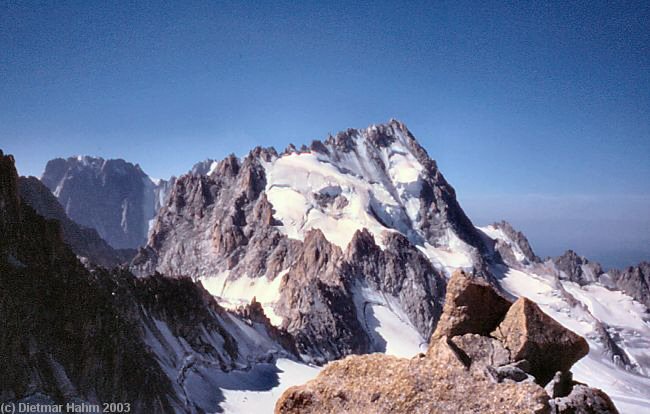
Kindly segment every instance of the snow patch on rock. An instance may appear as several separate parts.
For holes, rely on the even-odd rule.
[[[240,306],[249,305],[254,298],[263,306],[264,312],[274,326],[280,326],[283,318],[276,314],[273,307],[280,297],[280,287],[283,277],[288,273],[289,269],[286,269],[277,275],[272,280],[265,276],[258,278],[251,278],[246,275],[242,275],[235,279],[229,277],[231,272],[226,271],[214,276],[198,278],[204,288],[218,300],[219,304],[228,309],[235,309]]]

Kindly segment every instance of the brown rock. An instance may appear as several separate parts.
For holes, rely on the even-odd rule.
[[[469,333],[479,334],[488,336],[503,319],[511,304],[512,303],[500,295],[486,282],[480,279],[470,278],[462,271],[456,271],[448,282],[444,308],[439,322],[435,331],[432,336],[432,343],[444,336],[452,337]]]
[[[569,395],[565,397],[552,399],[550,403],[553,408],[553,412],[559,414],[618,414],[618,411],[608,395],[599,389],[589,387],[583,384],[576,384]]]
[[[445,338],[432,345],[430,357],[424,358],[403,359],[379,354],[349,357],[343,360],[331,363],[313,380],[304,385],[288,389],[276,403],[275,413],[365,413],[475,413],[479,412],[502,413],[549,413],[548,396],[541,387],[532,383],[493,383],[487,377],[472,375],[466,364]]]
[[[589,347],[585,339],[564,327],[545,313],[533,302],[526,298],[522,297],[513,304],[504,319],[494,331],[492,335],[503,343],[510,352],[513,361],[525,359],[529,361],[531,365],[530,373],[536,377],[538,383],[543,385],[549,382],[557,371],[568,371],[572,365],[588,353]]]
[[[486,366],[494,366],[496,367],[508,364],[510,361],[509,353],[500,342],[495,339],[475,334],[466,334],[461,336],[457,336],[450,339],[453,344],[457,347],[469,358],[472,369],[482,369]]]

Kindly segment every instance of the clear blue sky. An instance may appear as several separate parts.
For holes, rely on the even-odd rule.
[[[555,254],[570,245],[607,263],[634,250],[632,261],[650,257],[650,2],[558,2],[547,4],[456,2],[302,2],[50,2],[0,2],[0,148],[15,155],[21,174],[40,175],[48,158],[80,154],[120,157],[140,164],[151,176],[163,178],[186,171],[197,160],[244,153],[256,145],[285,147],[288,142],[303,143],[349,127],[362,127],[394,117],[406,122],[457,190],[464,206],[478,224],[506,217],[525,230],[542,254]],[[595,251],[606,243],[626,252],[602,254]],[[627,244],[615,242],[617,234],[634,239]],[[565,235],[547,234],[555,224]],[[594,231],[602,223],[611,223],[607,231]],[[588,221],[580,227],[565,222]]]

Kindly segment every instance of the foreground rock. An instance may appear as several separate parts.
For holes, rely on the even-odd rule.
[[[528,360],[531,364],[530,372],[544,385],[551,380],[557,371],[563,372],[569,370],[572,365],[588,353],[589,347],[585,339],[564,327],[547,315],[533,302],[525,298],[519,298],[511,307],[504,320],[492,334],[495,338],[499,339],[510,352],[513,360]]]
[[[549,396],[541,388],[531,383],[520,384],[503,382],[495,384],[486,377],[474,376],[445,338],[440,340],[430,351],[430,357],[416,357],[410,360],[377,354],[349,358],[332,363],[314,380],[301,387],[293,387],[286,391],[276,405],[276,413],[321,413],[325,412],[352,413],[388,413],[511,412],[547,413]]]
[[[448,284],[443,314],[432,337],[436,339],[446,336],[451,337],[468,333],[488,335],[503,319],[511,304],[512,303],[500,295],[488,284],[482,280],[470,278],[462,271],[453,275]]]
[[[554,413],[563,414],[581,414],[616,413],[617,411],[612,401],[607,394],[601,390],[589,387],[583,384],[575,384],[572,390],[568,396],[551,400],[550,403]]]
[[[573,381],[568,368],[588,352],[584,339],[560,325],[527,299],[521,298],[512,305],[481,281],[473,279],[461,272],[456,272],[449,282],[444,311],[427,353],[411,359],[404,359],[378,354],[351,357],[329,364],[317,378],[303,385],[288,389],[276,403],[275,413],[484,413],[617,413],[616,409],[607,395],[601,391]],[[552,379],[546,389],[541,388]]]

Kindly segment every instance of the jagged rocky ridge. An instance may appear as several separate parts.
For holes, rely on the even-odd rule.
[[[580,256],[572,250],[569,250],[561,256],[551,259],[560,271],[560,277],[565,280],[569,280],[577,283],[581,285],[587,285],[593,283],[600,283],[612,289],[618,289],[650,308],[650,262],[642,262],[635,266],[630,266],[622,270],[616,269],[604,270],[599,263],[590,261],[587,258]]]
[[[539,265],[543,263],[554,268],[559,279],[574,282],[582,286],[593,284],[600,284],[612,290],[619,290],[650,308],[650,263],[642,262],[635,266],[630,266],[624,269],[612,269],[605,271],[599,263],[590,260],[572,250],[567,250],[563,255],[543,260],[536,256],[524,234],[514,229],[508,222],[502,221],[483,229],[494,237],[494,249],[505,263],[512,267],[521,268],[530,265]]]
[[[147,245],[132,263],[132,270],[142,276],[157,271],[176,277],[187,276],[200,281],[226,308],[235,308],[256,299],[273,325],[284,328],[295,338],[298,350],[308,360],[321,363],[354,353],[380,351],[407,357],[426,347],[442,307],[446,279],[454,268],[470,270],[512,299],[530,295],[547,313],[587,338],[591,346],[590,355],[576,365],[576,378],[602,378],[599,386],[621,392],[619,402],[634,412],[649,406],[648,382],[650,332],[646,307],[611,286],[599,284],[580,286],[566,279],[555,262],[538,259],[524,235],[505,222],[482,228],[475,228],[455,200],[455,193],[404,125],[393,121],[360,130],[350,130],[297,149],[291,145],[279,155],[274,149],[257,148],[242,159],[230,156],[216,164],[210,163],[209,175],[189,174],[180,178],[157,218]]]
[[[456,272],[449,282],[444,311],[426,355],[421,354],[411,359],[402,359],[383,355],[351,356],[328,365],[316,378],[306,384],[288,389],[276,403],[275,413],[311,413],[334,412],[360,413],[411,412],[424,413],[471,412],[568,413],[618,413],[611,400],[603,391],[573,381],[569,370],[574,363],[588,353],[588,346],[585,339],[568,330],[546,315],[531,301],[523,297],[511,304],[482,280],[472,280],[464,273]],[[493,311],[486,317],[486,309]]]
[[[94,228],[105,241],[115,248],[136,248],[142,246],[146,241],[149,228],[149,222],[157,212],[174,180],[153,180],[143,172],[139,165],[135,165],[120,159],[105,159],[97,157],[80,156],[54,159],[48,162],[40,179],[55,195],[69,217],[82,226]]]
[[[494,247],[499,256],[511,267],[531,274],[549,278],[554,286],[556,296],[562,298],[568,307],[583,307],[575,316],[583,320],[588,320],[594,330],[585,334],[602,348],[601,352],[617,365],[625,369],[647,376],[650,359],[645,349],[650,342],[647,337],[650,318],[648,311],[648,276],[650,269],[645,262],[624,270],[612,269],[604,271],[598,263],[590,261],[570,250],[561,256],[543,260],[534,255],[526,238],[504,221],[481,229],[495,239]],[[626,306],[621,311],[621,316],[610,315],[614,309],[618,309],[622,303]],[[620,292],[639,303],[631,302]],[[625,323],[627,319],[631,319],[631,323]],[[633,325],[632,329],[624,325]]]
[[[481,270],[483,245],[479,234],[457,204],[453,188],[445,181],[434,163],[402,124],[395,122],[359,131],[349,130],[322,142],[316,141],[301,153],[289,149],[281,155],[272,149],[255,148],[243,161],[231,156],[217,164],[210,175],[188,174],[178,179],[165,206],[159,212],[147,245],[133,262],[134,272],[143,275],[156,271],[169,275],[184,275],[201,280],[210,291],[226,301],[246,302],[255,289],[245,290],[238,286],[255,285],[267,290],[268,300],[260,299],[266,311],[295,337],[300,351],[320,363],[350,354],[385,350],[385,344],[373,334],[368,319],[372,319],[372,303],[396,308],[425,343],[433,330],[441,309],[444,287],[443,269],[436,269],[422,247],[427,246],[429,252],[446,251],[451,239],[466,248],[467,254],[475,259],[472,265]],[[300,197],[309,212],[303,223],[297,223],[290,205],[281,205],[281,200]],[[295,179],[301,165],[310,179],[309,187],[296,191],[284,181]],[[395,168],[398,163],[413,164],[411,176],[399,177],[404,172]],[[339,222],[327,222],[333,215]],[[319,168],[327,168],[318,178]]]
[[[454,192],[405,127],[399,121],[362,130],[350,130],[298,150],[291,146],[281,154],[271,149],[256,149],[242,160],[232,156],[208,167],[206,176],[197,171],[181,178],[158,216],[147,246],[131,266],[141,277],[158,271],[178,279],[187,276],[199,281],[224,306],[241,316],[234,318],[237,327],[251,326],[265,338],[261,347],[290,349],[319,364],[356,352],[384,351],[398,356],[411,356],[424,349],[442,308],[446,279],[454,268],[473,269],[477,275],[500,289],[505,297],[531,296],[550,315],[587,338],[592,351],[574,366],[575,377],[607,389],[625,412],[642,412],[650,385],[646,376],[649,329],[643,318],[645,307],[618,291],[605,289],[600,283],[580,285],[565,278],[554,263],[537,259],[522,234],[511,228],[475,229],[455,201]],[[173,351],[186,352],[185,340],[175,340],[176,331],[163,316],[152,318],[140,315],[157,334],[145,335],[146,341],[158,358],[173,386],[180,377],[187,386],[176,387],[178,399],[197,407],[219,407],[221,370],[197,371],[180,356],[168,356]],[[244,351],[239,361],[254,374],[267,353]],[[195,391],[203,386],[215,393],[212,399]],[[199,388],[195,377],[178,374],[200,372]],[[614,368],[603,356],[615,360],[621,368]],[[153,338],[164,337],[167,346]],[[159,289],[173,289],[162,282]],[[237,377],[242,370],[228,371]],[[244,337],[236,343],[251,343]]]
[[[162,412],[218,412],[223,398],[219,387],[224,382],[226,373],[245,375],[252,368],[268,365],[266,376],[274,377],[273,362],[277,357],[296,358],[294,345],[287,334],[252,316],[256,311],[241,310],[246,317],[227,312],[201,286],[186,278],[168,278],[158,275],[138,279],[125,270],[87,269],[63,241],[60,223],[40,217],[19,195],[19,181],[12,157],[0,153],[0,247],[0,309],[2,334],[0,340],[0,401],[52,404],[76,403],[126,402],[131,404],[131,412],[141,413]]]

